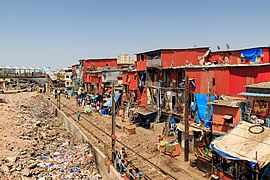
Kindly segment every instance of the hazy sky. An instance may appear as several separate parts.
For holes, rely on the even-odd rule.
[[[0,65],[19,66],[47,66],[53,69],[72,65],[77,63],[80,58],[88,58],[114,57],[120,54],[129,53],[133,58],[135,53],[159,48],[179,48],[192,47],[194,42],[197,46],[208,46],[215,50],[218,43],[223,50],[227,42],[234,49],[257,46],[269,46],[270,26],[269,22],[270,14],[270,1],[232,0],[221,1],[213,0],[145,0],[0,0]]]

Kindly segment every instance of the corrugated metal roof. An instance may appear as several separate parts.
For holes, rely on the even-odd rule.
[[[212,51],[212,54],[224,53],[231,52],[239,51],[252,49],[259,48],[269,48],[270,46],[257,46],[253,47],[249,47],[238,49],[234,49],[220,50]]]
[[[257,88],[270,89],[270,82],[263,82],[255,84],[247,85],[244,87],[253,88]]]
[[[139,52],[134,55],[137,55],[142,54],[149,53],[157,51],[176,51],[191,50],[196,50],[205,49],[209,49],[209,47],[191,47],[189,48],[161,48],[153,50],[146,51],[142,52]]]
[[[245,92],[241,92],[241,93],[238,94],[241,95],[246,96],[259,97],[270,97],[270,94],[258,93]]]

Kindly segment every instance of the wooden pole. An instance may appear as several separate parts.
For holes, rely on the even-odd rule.
[[[112,161],[114,164],[115,158],[115,137],[116,139],[115,132],[115,81],[112,81],[112,131],[111,135],[112,141]]]
[[[58,85],[57,96],[57,106],[60,111],[60,77],[59,73],[57,77],[58,81]]]
[[[187,161],[189,160],[189,116],[188,118],[189,114],[189,79],[187,75],[185,78],[185,86],[184,97],[185,107],[184,107],[185,109],[184,114],[185,130],[185,136],[184,141],[185,139],[184,154],[184,160]]]

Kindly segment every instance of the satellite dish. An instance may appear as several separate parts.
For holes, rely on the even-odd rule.
[[[228,51],[230,47],[228,43],[226,45],[227,49]]]
[[[220,46],[218,45],[217,44],[217,49],[220,50]]]

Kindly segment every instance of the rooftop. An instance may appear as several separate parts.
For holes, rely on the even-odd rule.
[[[117,60],[117,58],[113,58],[115,57],[111,58],[88,58],[78,60],[80,61],[94,61],[107,60]]]
[[[247,85],[244,87],[253,88],[257,88],[270,89],[270,82],[263,82],[255,84]]]
[[[171,48],[173,49],[166,48],[168,49],[165,48],[153,50],[141,52],[134,54],[137,55],[147,53],[151,53],[157,51],[177,51],[192,50],[207,49],[209,49],[209,47],[197,47],[193,48]]]
[[[216,64],[206,65],[189,65],[183,66],[167,67],[162,68],[165,69],[184,69],[189,68],[187,69],[198,68],[206,69],[213,68],[219,68],[236,67],[254,67],[265,66],[269,66],[270,64],[270,63],[263,63],[257,64],[253,63],[255,64],[220,64],[214,65]]]
[[[259,48],[270,48],[270,46],[259,46],[255,47],[251,47],[240,49],[234,49],[222,50],[212,51],[213,54],[223,52],[230,52],[239,51],[252,49]]]
[[[209,102],[208,104],[216,105],[220,106],[233,107],[239,107],[240,104],[245,102],[245,98],[243,98],[224,96],[225,97],[221,97],[223,98],[219,100],[215,100],[214,102]]]

